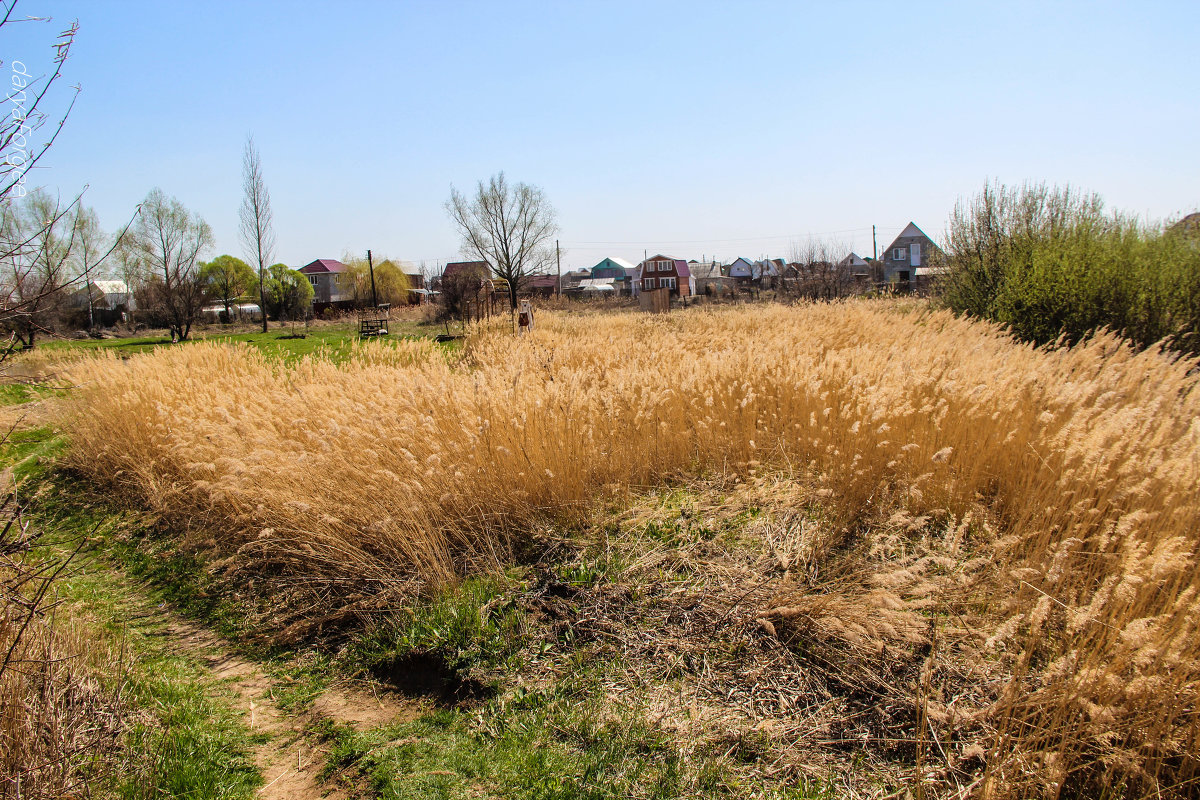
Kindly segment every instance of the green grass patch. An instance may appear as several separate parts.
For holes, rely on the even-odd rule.
[[[14,467],[17,477],[36,499],[26,518],[47,533],[42,555],[59,559],[74,549],[81,540],[89,542],[52,586],[60,618],[81,621],[99,641],[122,655],[102,679],[112,693],[119,694],[131,707],[128,726],[107,789],[121,798],[197,797],[235,800],[254,797],[262,778],[250,759],[254,741],[244,723],[242,712],[234,706],[229,689],[213,678],[192,657],[179,653],[162,635],[167,614],[146,601],[143,592],[103,562],[96,547],[121,518],[90,507],[71,507],[71,495],[62,495],[48,479],[52,457],[66,445],[64,439],[46,427],[14,432],[0,449],[0,462]]]
[[[160,347],[185,346],[191,342],[206,341],[250,344],[272,357],[289,362],[305,356],[324,355],[336,361],[344,360],[360,341],[357,324],[313,326],[307,329],[301,324],[294,328],[289,325],[280,326],[276,324],[267,332],[224,332],[217,326],[195,331],[186,342],[172,343],[169,338],[156,337],[137,337],[106,339],[66,339],[48,340],[38,346],[48,350],[111,351],[125,355],[147,352]],[[389,325],[389,336],[380,338],[376,341],[395,342],[410,338],[431,338],[437,335],[442,329],[406,320],[393,320]]]
[[[518,691],[477,710],[441,710],[414,722],[383,727],[366,733],[326,723],[320,731],[333,745],[327,773],[356,773],[376,796],[385,800],[452,799],[494,796],[524,800],[614,800],[631,797],[652,799],[741,797],[806,798],[822,795],[793,788],[773,789],[737,773],[735,763],[723,752],[686,752],[670,733],[648,724],[643,710],[607,701],[597,683],[602,665],[590,667],[551,691]]]
[[[62,396],[66,393],[65,389],[48,385],[44,383],[30,382],[12,382],[8,383],[0,383],[0,406],[13,405],[19,405],[52,396]]]
[[[133,800],[161,797],[197,797],[235,800],[254,797],[262,779],[250,756],[256,740],[247,729],[242,710],[235,706],[232,692],[190,656],[178,652],[163,635],[166,615],[161,606],[148,605],[137,588],[109,569],[90,547],[76,557],[69,570],[54,586],[56,600],[62,603],[60,613],[86,622],[97,639],[118,644],[122,657],[104,680],[132,706],[115,768],[107,786],[116,796]],[[55,542],[47,546],[63,554],[78,541],[84,522],[60,530],[51,520],[35,511],[30,518],[52,532]]]

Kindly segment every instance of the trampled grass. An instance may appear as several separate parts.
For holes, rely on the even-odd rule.
[[[1200,602],[1195,555],[1200,517],[1200,394],[1192,364],[1151,351],[1137,354],[1107,336],[1053,352],[1016,344],[993,327],[919,309],[866,303],[700,310],[660,317],[541,315],[536,334],[518,339],[501,330],[481,331],[452,357],[426,341],[357,348],[341,363],[311,357],[284,364],[250,348],[206,343],[121,361],[105,354],[71,369],[79,396],[69,421],[72,467],[92,481],[203,533],[244,569],[329,580],[372,578],[395,592],[422,591],[510,561],[547,525],[585,530],[600,509],[645,486],[684,485],[696,479],[769,481],[775,497],[804,506],[820,524],[797,526],[782,557],[790,583],[761,609],[760,624],[788,645],[866,665],[900,657],[916,661],[914,781],[935,761],[954,774],[962,791],[984,795],[1089,794],[1104,784],[1134,796],[1149,789],[1182,796],[1194,792],[1200,753]]]

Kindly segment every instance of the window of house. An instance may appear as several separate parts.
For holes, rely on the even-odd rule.
[[[907,256],[907,248],[895,248],[893,252],[893,259],[898,260],[904,260]]]
[[[673,277],[665,277],[661,279],[661,284],[663,288],[676,289],[676,279]]]
[[[648,278],[643,281],[644,286],[643,288],[647,290],[654,289],[656,283],[656,279],[652,278]]]

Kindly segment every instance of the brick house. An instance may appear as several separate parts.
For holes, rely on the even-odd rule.
[[[883,253],[880,261],[883,273],[883,280],[888,283],[895,283],[902,287],[911,287],[918,277],[924,277],[930,274],[930,261],[942,253],[939,247],[911,221]]]
[[[673,296],[691,296],[695,294],[695,280],[685,260],[666,256],[660,254],[650,258],[639,264],[635,281],[635,293],[663,288],[670,289]]]

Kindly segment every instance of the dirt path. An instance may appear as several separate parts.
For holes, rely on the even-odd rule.
[[[309,742],[303,735],[305,724],[315,718],[326,718],[361,729],[417,718],[422,710],[417,702],[391,695],[375,695],[364,691],[329,688],[315,701],[311,710],[301,716],[287,716],[276,704],[272,696],[272,681],[258,666],[232,653],[220,637],[208,630],[183,620],[173,619],[165,633],[184,650],[199,659],[217,678],[228,682],[239,697],[253,732],[270,734],[270,741],[257,747],[255,758],[265,782],[258,795],[267,800],[331,798],[335,800],[346,797],[346,793],[336,786],[322,785],[318,776],[325,764],[327,753],[324,747]]]

